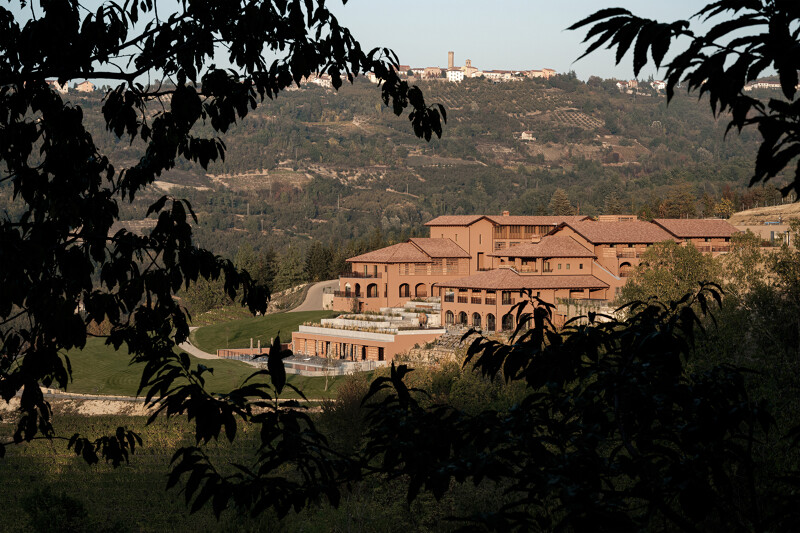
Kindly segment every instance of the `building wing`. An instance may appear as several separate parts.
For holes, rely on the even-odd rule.
[[[528,243],[512,247],[489,254],[494,257],[525,258],[596,258],[595,254],[580,244],[570,237],[553,235],[549,235],[542,238],[540,242],[536,243]]]
[[[588,220],[576,222],[567,222],[561,225],[572,229],[592,244],[650,244],[667,240],[676,240],[673,236],[660,226],[649,222],[641,221],[609,222],[598,222]],[[557,234],[558,228],[552,233]]]
[[[729,238],[736,233],[739,233],[737,229],[725,220],[717,219],[653,219],[654,223],[668,232],[675,237],[680,239],[695,238]]]
[[[345,261],[352,263],[428,263],[432,262],[431,257],[424,253],[416,246],[408,241],[383,248],[357,256],[349,258]]]

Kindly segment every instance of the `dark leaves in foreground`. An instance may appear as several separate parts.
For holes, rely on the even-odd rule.
[[[664,66],[668,100],[672,98],[677,87],[684,83],[689,91],[708,96],[712,111],[717,116],[727,114],[731,119],[728,129],[735,128],[739,131],[748,126],[756,126],[763,139],[750,185],[768,181],[796,161],[800,152],[800,107],[795,99],[800,68],[800,38],[797,31],[800,18],[797,2],[787,1],[717,0],[705,6],[692,17],[712,26],[700,32],[692,32],[689,20],[665,23],[639,17],[624,9],[603,9],[571,26],[570,30],[589,27],[584,41],[589,44],[582,57],[602,47],[616,50],[616,63],[620,63],[627,52],[632,50],[634,75],[638,75],[651,59],[657,68]],[[760,99],[744,92],[745,86],[759,77],[778,74],[783,98]],[[785,196],[793,191],[800,198],[800,165],[794,169],[794,178],[781,191]],[[669,50],[677,53],[665,64],[664,60]]]
[[[474,516],[469,523],[496,530],[517,529],[595,531],[634,531],[662,527],[684,531],[713,530],[746,531],[763,529],[763,495],[754,494],[755,468],[752,445],[774,425],[765,405],[749,400],[741,369],[724,364],[702,372],[691,372],[688,365],[700,317],[720,298],[719,287],[704,284],[699,290],[676,303],[638,302],[627,307],[625,320],[595,315],[574,320],[557,332],[549,322],[550,309],[537,303],[532,315],[522,318],[509,343],[480,337],[471,344],[465,365],[489,379],[526,382],[528,395],[507,413],[487,411],[471,417],[448,406],[422,407],[400,378],[409,371],[404,367],[393,368],[391,377],[374,382],[370,395],[390,389],[380,402],[371,405],[367,461],[379,461],[383,470],[393,477],[408,477],[410,500],[424,487],[439,499],[453,482],[492,480],[505,490],[507,504],[496,512]]]

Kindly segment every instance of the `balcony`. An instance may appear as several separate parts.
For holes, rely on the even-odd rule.
[[[333,293],[334,297],[355,298],[361,297],[355,293],[351,291],[333,291]]]
[[[641,257],[642,253],[643,252],[638,252],[634,250],[630,250],[632,251],[617,251],[615,255],[619,258],[637,258]]]
[[[458,303],[468,303],[469,297],[465,296],[458,296]]]
[[[454,295],[452,294],[446,294],[444,297],[444,302],[454,303]]]
[[[515,303],[516,303],[514,298],[508,298],[504,297],[503,299],[502,297],[502,305],[515,305]]]
[[[489,298],[487,297],[484,302],[486,305],[490,305],[492,306],[496,305],[496,299],[494,298]]]
[[[475,296],[471,297],[471,304],[473,304],[480,305],[482,302],[482,298],[480,297],[473,297]]]
[[[341,274],[339,278],[360,279],[373,279],[382,278],[381,273],[370,273],[352,272],[348,272],[350,273]]]
[[[538,269],[536,267],[532,266],[521,266],[518,271],[518,272],[523,273],[537,273]]]

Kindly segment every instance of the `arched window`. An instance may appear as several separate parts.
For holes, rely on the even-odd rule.
[[[378,289],[377,284],[369,284],[367,288],[367,297],[369,298],[373,298],[378,297]]]
[[[514,329],[514,317],[510,314],[505,314],[502,319],[502,331],[510,331]]]
[[[426,285],[422,283],[420,283],[415,286],[415,297],[420,298],[424,298],[428,296]]]
[[[345,294],[346,296],[350,296],[351,292],[351,285],[348,283],[346,283],[345,286]]]
[[[355,286],[355,296],[357,297],[361,297],[361,289],[360,284],[356,283]]]
[[[454,324],[454,316],[453,312],[448,310],[445,315],[446,323],[446,324],[450,325]]]
[[[620,277],[629,277],[633,268],[631,264],[627,262],[624,262],[620,264],[619,269],[619,273]]]
[[[409,284],[405,283],[400,285],[399,290],[399,296],[402,297],[410,297],[410,289]]]
[[[463,312],[463,311],[459,313],[459,324],[462,325],[467,325],[467,316],[466,312]]]
[[[492,332],[496,330],[495,317],[493,314],[488,314],[486,318],[486,330]]]
[[[473,313],[472,318],[472,326],[476,328],[480,328],[481,326],[481,315],[478,313]]]

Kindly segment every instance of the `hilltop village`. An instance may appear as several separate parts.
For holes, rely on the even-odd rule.
[[[353,271],[340,276],[337,289],[329,293],[328,307],[345,314],[316,324],[301,326],[292,339],[292,348],[296,355],[352,361],[391,361],[395,356],[421,344],[431,343],[449,332],[460,335],[470,327],[489,335],[509,333],[517,327],[515,305],[527,299],[531,306],[552,305],[552,322],[557,328],[571,318],[592,311],[607,311],[648,246],[667,240],[695,247],[702,253],[716,256],[729,252],[731,237],[740,230],[722,219],[654,219],[651,223],[631,215],[583,216],[515,216],[506,211],[499,215],[443,215],[427,222],[429,237],[413,239],[347,259]]]

